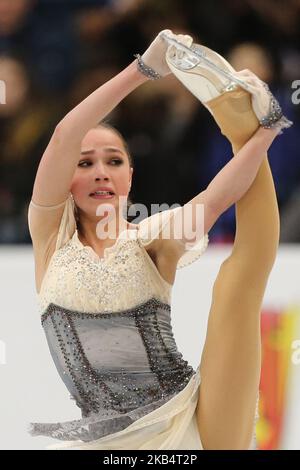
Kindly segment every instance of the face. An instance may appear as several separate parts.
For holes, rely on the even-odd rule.
[[[1,30],[8,34],[14,32],[19,26],[31,8],[33,7],[34,1],[30,0],[0,0],[0,26]]]
[[[21,63],[20,63],[14,59],[6,57],[0,57],[0,75],[1,79],[5,84],[5,99],[6,103],[5,106],[0,106],[0,116],[11,116],[19,112],[20,108],[23,108],[28,95],[28,90],[29,84],[26,72]],[[1,99],[0,97],[0,101],[3,102]]]
[[[80,210],[92,217],[96,215],[97,207],[101,204],[110,204],[115,208],[116,214],[121,207],[119,197],[123,196],[122,201],[128,196],[130,189],[133,170],[130,166],[129,159],[122,141],[119,136],[109,129],[98,128],[89,130],[82,142],[80,158],[72,181],[71,190],[75,203]],[[100,187],[106,187],[114,193],[112,196],[92,195]]]

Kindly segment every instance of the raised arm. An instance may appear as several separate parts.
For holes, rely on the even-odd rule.
[[[58,204],[66,200],[69,192],[72,179],[78,163],[81,142],[84,136],[89,129],[96,126],[98,122],[107,116],[117,105],[123,99],[131,92],[144,82],[149,79],[139,72],[134,61],[127,67],[117,75],[96,90],[70,112],[59,122],[43,155],[36,176],[33,189],[32,200],[37,204],[45,206],[50,206]]]
[[[45,206],[52,206],[63,202],[67,198],[72,180],[79,158],[81,141],[89,129],[93,128],[111,112],[123,99],[140,85],[150,79],[140,70],[136,59],[131,64],[110,80],[101,86],[73,109],[59,122],[43,155],[37,173],[33,190],[32,201],[37,204]],[[165,53],[168,45],[159,33],[142,57],[145,64],[150,67],[162,77],[168,75],[170,71],[165,60]],[[179,35],[182,41],[185,36]],[[170,30],[169,34],[174,35]]]
[[[256,176],[267,151],[275,138],[283,128],[289,127],[292,123],[283,115],[280,107],[264,82],[260,81],[252,72],[247,70],[236,73],[247,82],[252,91],[252,103],[253,109],[261,125],[250,139],[234,156],[215,177],[204,191],[183,206],[182,211],[177,211],[174,221],[174,230],[173,235],[178,239],[178,233],[182,233],[181,240],[185,243],[194,243],[207,233],[221,215],[232,205],[240,200],[250,187]]]
[[[193,225],[186,230],[185,234],[191,233],[195,233],[198,240],[203,234],[207,233],[217,220],[228,208],[239,200],[246,192],[250,187],[255,178],[266,152],[278,133],[278,129],[269,129],[259,128],[251,138],[240,150],[223,168],[215,177],[204,191],[183,206],[183,210],[189,210],[188,214],[192,214]],[[203,205],[204,215],[203,220],[197,219],[196,214],[197,205]],[[183,240],[188,242],[189,240]]]

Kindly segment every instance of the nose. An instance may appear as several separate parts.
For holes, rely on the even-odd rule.
[[[101,163],[99,161],[97,165],[95,165],[95,181],[99,181],[101,179],[108,181],[109,179],[108,175],[105,169],[105,166]]]

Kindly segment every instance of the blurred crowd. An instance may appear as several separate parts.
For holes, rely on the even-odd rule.
[[[277,138],[269,151],[269,159],[275,182],[281,216],[281,242],[300,242],[300,105],[292,102],[293,82],[300,79],[300,47],[299,34],[300,0],[212,0],[208,2],[173,0],[0,0],[0,78],[6,85],[6,104],[0,104],[0,243],[30,243],[27,221],[27,212],[37,168],[43,152],[57,123],[76,104],[131,62],[135,53],[143,53],[159,31],[166,28],[192,35],[196,43],[202,43],[227,57],[237,70],[249,68],[268,84],[282,106],[284,112],[295,125]],[[109,121],[125,135],[135,162],[134,182],[130,196],[131,202],[144,203],[150,209],[152,204],[183,204],[207,187],[210,181],[232,156],[230,145],[220,132],[209,112],[182,85],[174,76],[148,83],[137,89],[110,114]],[[235,230],[235,217],[233,206],[219,220],[209,234],[212,243],[233,242]]]

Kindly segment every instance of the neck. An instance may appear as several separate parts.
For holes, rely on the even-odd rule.
[[[127,228],[129,224],[125,218],[121,217],[117,217],[107,222],[101,222],[101,218],[97,218],[96,220],[87,219],[81,220],[80,218],[80,222],[77,222],[77,228],[78,234],[87,244],[92,245],[109,245],[113,241],[117,239],[120,233]]]

